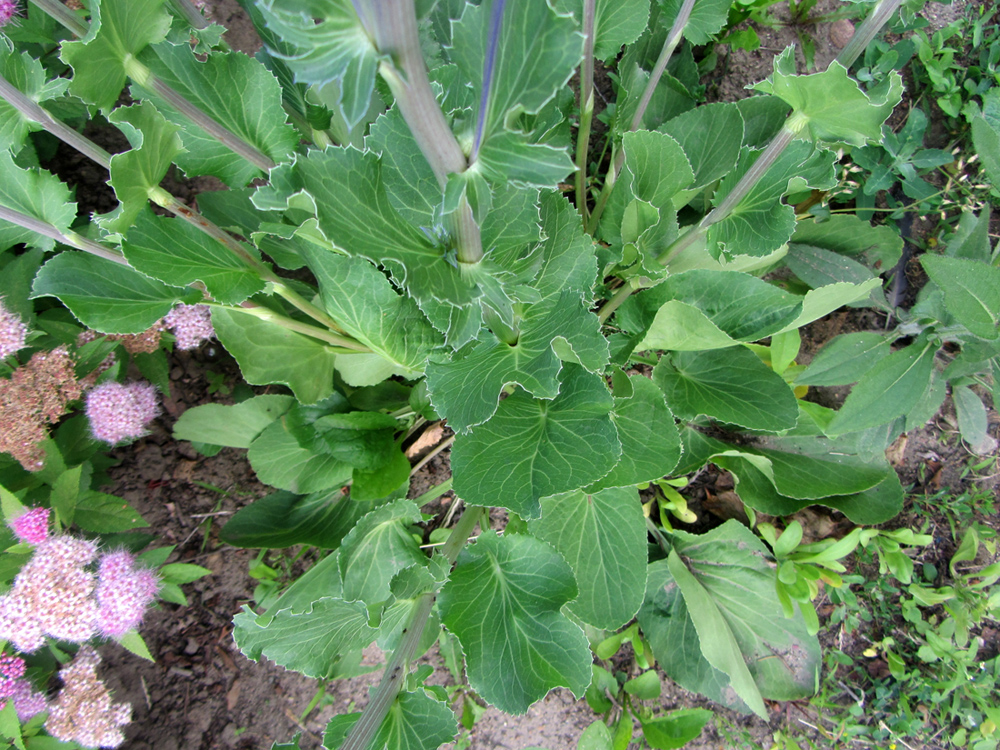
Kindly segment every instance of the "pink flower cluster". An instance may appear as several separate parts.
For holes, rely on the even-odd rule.
[[[28,329],[18,315],[8,310],[3,304],[0,297],[0,360],[10,356],[25,346]],[[5,17],[7,2],[0,0],[0,27],[9,20],[9,16]]]
[[[43,543],[48,537],[48,527],[49,509],[38,507],[30,510],[13,519],[9,524],[17,537],[23,542],[35,545]]]
[[[125,740],[121,728],[129,722],[131,717],[131,706],[127,703],[112,703],[111,696],[103,682],[97,676],[97,667],[101,660],[96,651],[88,646],[82,646],[73,662],[61,669],[59,673],[64,685],[56,700],[49,708],[49,716],[45,724],[46,730],[54,737],[65,742],[74,741],[86,747],[115,748]]]
[[[181,350],[189,350],[197,348],[201,343],[215,337],[215,332],[211,320],[210,308],[206,305],[186,305],[182,304],[174,308],[168,313],[163,322],[172,332],[176,338],[177,348]]]
[[[158,578],[152,570],[135,567],[135,557],[127,551],[121,550],[104,555],[100,560],[96,595],[98,606],[98,629],[103,635],[113,638],[121,637],[130,630],[138,627],[147,608],[152,602],[159,587]]]
[[[25,721],[48,708],[45,696],[41,693],[33,691],[30,683],[24,678],[25,670],[25,663],[23,659],[11,655],[3,654],[0,658],[0,711],[5,707],[8,699],[13,699],[18,717],[21,721]]]
[[[148,383],[135,382],[125,385],[115,382],[108,382],[92,389],[86,396],[85,412],[90,422],[92,435],[97,439],[113,445],[129,439],[138,438],[146,433],[146,424],[160,414],[156,388]]]

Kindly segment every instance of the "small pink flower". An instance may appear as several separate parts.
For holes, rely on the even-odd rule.
[[[12,655],[4,654],[0,656],[0,677],[12,680],[20,678],[25,674],[26,666],[23,659]]]
[[[14,354],[25,346],[28,329],[18,315],[8,310],[3,304],[0,297],[0,360]],[[0,26],[5,25],[11,18],[7,13],[7,7],[10,3],[0,0]],[[16,12],[16,3],[13,8]]]
[[[215,332],[211,320],[210,308],[206,305],[185,305],[181,304],[172,309],[164,319],[164,323],[172,332],[176,338],[177,348],[181,350],[189,350],[197,348],[201,343],[215,337]]]
[[[100,560],[96,596],[98,604],[98,630],[107,637],[115,638],[120,637],[140,624],[147,608],[154,598],[159,587],[159,582],[154,572],[148,569],[135,567],[135,557],[127,551],[121,550],[104,555]]]
[[[9,524],[17,537],[23,542],[36,545],[45,541],[48,536],[48,527],[49,509],[39,507],[31,509],[14,519]]]
[[[146,434],[146,424],[159,415],[159,408],[156,388],[150,384],[137,382],[126,385],[110,381],[93,389],[86,396],[85,411],[90,423],[93,436],[97,439],[113,445]]]
[[[0,26],[4,26],[11,22],[11,20],[19,14],[19,3],[15,0],[0,0]]]
[[[23,678],[16,681],[14,691],[11,697],[13,698],[18,719],[23,722],[44,711],[48,710],[48,703],[44,694],[33,690],[30,682]]]

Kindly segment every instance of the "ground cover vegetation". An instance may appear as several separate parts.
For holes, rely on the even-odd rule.
[[[322,740],[326,748],[437,748],[460,731],[450,702],[461,695],[466,729],[483,701],[515,715],[561,686],[602,714],[580,739],[583,748],[683,747],[713,715],[705,709],[659,711],[660,674],[724,707],[767,717],[768,703],[809,699],[839,706],[823,680],[816,597],[832,590],[840,625],[880,616],[848,584],[889,591],[913,627],[907,641],[887,634],[871,647],[896,681],[872,686],[876,706],[913,699],[936,706],[954,744],[995,748],[996,712],[988,697],[997,666],[979,668],[974,628],[997,612],[995,566],[969,568],[994,539],[977,524],[958,529],[945,583],[934,566],[913,567],[924,529],[875,530],[902,510],[905,492],[885,449],[949,404],[968,450],[985,455],[996,449],[983,399],[995,399],[1000,358],[1000,269],[989,231],[991,184],[1000,184],[1000,117],[995,24],[969,21],[983,42],[976,70],[953,64],[947,31],[876,42],[884,26],[914,32],[916,7],[889,0],[854,8],[865,19],[825,71],[800,74],[792,47],[776,56],[771,74],[740,102],[702,104],[698,54],[756,10],[724,0],[485,0],[479,4],[442,0],[272,0],[244,4],[266,46],[254,59],[234,51],[188,2],[92,0],[75,12],[53,0],[34,0],[1,42],[0,263],[4,515],[10,526],[0,573],[11,589],[0,602],[0,637],[7,641],[0,730],[21,748],[117,746],[128,712],[100,687],[91,640],[109,637],[148,657],[136,629],[153,598],[184,602],[180,586],[207,571],[175,562],[140,529],[143,521],[122,499],[102,494],[107,447],[140,438],[169,385],[166,351],[217,337],[250,383],[236,403],[189,408],[173,430],[205,455],[238,447],[273,493],[240,510],[221,532],[229,544],[266,550],[311,544],[324,554],[300,579],[284,583],[259,557],[257,602],[234,617],[233,637],[243,653],[325,681],[358,673],[363,649],[373,643],[392,655],[362,712],[333,717]],[[79,217],[70,188],[39,165],[61,140],[108,170],[119,203],[112,212]],[[708,464],[732,473],[744,517],[699,529],[680,489]],[[903,125],[886,125],[905,92],[900,70],[917,59],[926,95],[955,122],[958,151],[923,148],[927,102],[910,101]],[[452,477],[412,499],[407,445],[444,423]],[[800,329],[845,306],[878,310],[886,328],[838,334],[802,365]],[[950,228],[916,260],[928,280],[904,307],[908,215],[931,208]],[[809,541],[793,514],[815,504],[843,514],[855,527],[845,535]],[[160,186],[170,168],[219,180],[229,189],[198,195],[197,211]],[[411,663],[437,641],[460,688],[447,692]],[[880,740],[918,731],[882,708],[884,721],[850,723],[851,736]],[[613,66],[614,97],[594,138],[595,66]],[[113,156],[81,133],[91,120],[118,128],[131,148]],[[460,515],[434,519],[421,510],[450,489],[463,501]],[[857,579],[843,563],[858,550],[891,577]],[[610,660],[629,647],[642,673],[623,677]],[[851,385],[842,404],[813,398],[819,389]],[[43,691],[60,665],[64,688],[51,701]]]

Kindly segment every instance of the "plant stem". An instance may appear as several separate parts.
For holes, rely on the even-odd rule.
[[[427,491],[413,500],[414,504],[420,507],[429,503],[451,490],[453,480],[450,476],[448,479]]]
[[[577,142],[575,186],[577,207],[581,215],[584,227],[586,229],[589,214],[586,189],[587,183],[588,151],[594,107],[594,42],[596,6],[596,0],[584,0],[583,13],[583,32],[585,36],[583,55],[580,76],[580,104],[581,108]]]
[[[856,31],[848,43],[841,51],[835,60],[846,68],[850,68],[901,5],[904,0],[881,0],[878,4]]]
[[[189,0],[171,0],[174,7],[193,28],[201,30],[208,28],[212,23],[202,15],[201,11]]]
[[[694,5],[695,0],[684,0],[664,43],[664,45],[651,73],[629,127],[629,132],[635,131],[641,126],[646,110],[674,51],[681,40]],[[624,148],[619,148],[613,155],[612,164],[607,175],[592,216],[588,231],[593,234],[625,160]]]
[[[57,0],[30,0],[30,2],[51,17],[78,37],[82,37],[86,35],[88,31],[88,26],[78,16]]]
[[[430,85],[420,47],[414,0],[371,0],[378,22],[369,30],[383,59],[378,70],[391,89],[397,105],[417,144],[443,189],[450,174],[464,172],[468,165],[465,155],[438,104]],[[455,239],[458,259],[462,263],[475,263],[482,259],[483,253],[480,231],[467,200],[463,198],[459,208],[452,216],[450,228]]]
[[[0,219],[32,231],[61,243],[128,267],[128,264],[122,255],[106,247],[84,237],[74,232],[63,232],[53,225],[4,206],[0,206]]]
[[[210,303],[235,312],[245,313],[266,321],[274,323],[289,330],[306,335],[329,344],[342,350],[340,353],[347,353],[370,352],[370,349],[349,338],[321,329],[309,324],[300,322],[278,313],[268,308],[249,302],[245,302],[237,306],[229,306]]]
[[[453,444],[456,436],[452,435],[437,446],[413,467],[410,473],[411,476],[428,463],[438,454]]]
[[[432,608],[435,597],[433,593],[425,593],[417,600],[399,643],[376,691],[341,746],[341,750],[367,750],[401,689],[410,663],[414,657]],[[457,522],[441,552],[453,565],[479,519],[479,508],[467,508]]]

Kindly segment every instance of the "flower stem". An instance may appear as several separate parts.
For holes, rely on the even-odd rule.
[[[404,630],[400,642],[387,666],[376,691],[341,746],[341,750],[367,750],[401,690],[410,663],[414,658],[435,599],[433,592],[419,596]],[[481,508],[469,506],[462,514],[441,551],[453,565],[479,519]]]
[[[307,323],[303,323],[251,302],[245,302],[237,306],[220,305],[216,302],[212,305],[225,308],[232,311],[251,315],[265,321],[272,322],[289,330],[306,335],[329,344],[340,349],[340,353],[347,353],[370,352],[369,348],[349,338],[316,327]]]
[[[0,206],[0,219],[32,231],[61,243],[119,264],[128,266],[127,262],[122,255],[113,250],[86,238],[74,232],[63,232],[53,225],[4,206]]]
[[[585,37],[579,85],[580,89],[580,117],[577,137],[575,187],[577,207],[581,215],[584,227],[587,227],[589,213],[586,188],[587,182],[588,153],[594,106],[594,42],[596,6],[596,0],[584,0],[583,11],[583,32]]]

